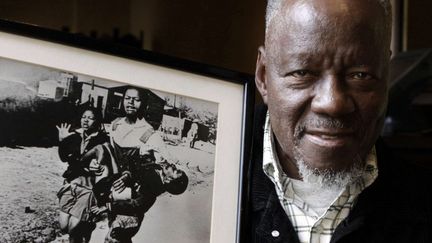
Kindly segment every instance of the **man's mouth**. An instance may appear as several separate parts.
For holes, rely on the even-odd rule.
[[[309,130],[307,128],[304,133],[304,137],[308,139],[311,142],[321,147],[333,147],[331,148],[345,146],[354,140],[354,132],[350,130],[327,130],[319,129],[315,130],[313,129]]]
[[[126,111],[136,111],[136,108],[131,106],[126,106]]]

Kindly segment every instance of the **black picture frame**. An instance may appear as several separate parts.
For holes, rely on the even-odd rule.
[[[247,185],[246,176],[249,157],[249,149],[251,145],[253,109],[255,92],[253,76],[247,74],[144,50],[101,41],[79,35],[48,29],[42,27],[4,20],[0,20],[0,44],[5,48],[0,48],[0,58],[17,62],[40,66],[66,72],[100,78],[153,90],[176,94],[186,97],[206,100],[218,104],[217,140],[216,144],[213,180],[210,230],[208,242],[240,242],[241,236],[241,226],[244,222],[247,202]],[[174,80],[160,82],[152,81],[141,83],[138,77],[132,77],[130,70],[136,71],[138,76],[150,70],[156,70],[158,77],[170,77]],[[30,205],[19,205],[26,214],[39,206]],[[16,185],[18,189],[22,186],[32,186],[30,180],[27,185]],[[14,149],[13,146],[20,147],[20,143],[11,145],[8,149]],[[2,229],[12,230],[8,225]],[[200,88],[194,93],[196,86]],[[198,92],[208,93],[198,95]],[[106,68],[100,68],[106,64]],[[94,64],[99,62],[103,64]]]

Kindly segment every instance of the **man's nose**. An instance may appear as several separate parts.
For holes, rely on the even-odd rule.
[[[330,115],[328,116],[337,117],[349,114],[355,111],[355,103],[346,86],[342,79],[339,78],[335,75],[328,75],[318,82],[315,88],[314,96],[312,102],[311,106],[311,110],[316,113]]]

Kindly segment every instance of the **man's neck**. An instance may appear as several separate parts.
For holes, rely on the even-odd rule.
[[[129,124],[135,124],[137,120],[137,117],[135,116],[126,116],[125,119],[126,123]]]

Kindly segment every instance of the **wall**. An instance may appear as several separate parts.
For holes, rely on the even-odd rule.
[[[39,25],[50,28],[57,29],[61,29],[66,26],[74,33],[79,32],[89,34],[92,30],[96,30],[100,35],[107,34],[112,34],[114,28],[118,28],[122,34],[130,32],[130,0],[39,0],[0,0],[0,18]]]
[[[257,47],[263,42],[264,30],[264,12],[266,0],[185,0],[181,1],[165,0],[36,0],[29,1],[23,0],[1,0],[0,5],[0,18],[4,18],[44,26],[49,28],[60,29],[67,25],[73,33],[80,32],[89,35],[93,30],[97,30],[97,37],[113,35],[113,29],[118,29],[118,35],[131,33],[138,38],[143,35],[143,42],[139,43],[143,48],[170,55],[253,74],[254,70]],[[395,34],[395,38],[400,37],[400,43],[393,46],[394,53],[401,49],[409,50],[432,47],[432,32],[425,28],[425,23],[432,23],[432,16],[429,12],[432,8],[432,1],[416,0],[391,0],[395,3],[403,1],[405,9],[397,10],[395,15],[405,16],[404,22],[396,25],[401,26],[405,25],[405,34]]]
[[[430,26],[432,23],[432,1],[428,0],[405,0],[406,9],[408,18],[406,24],[406,46],[407,50],[421,49],[426,48],[432,48],[432,31],[430,30]]]
[[[177,1],[159,0],[131,0],[131,31],[137,35],[141,30],[144,32],[145,48],[159,52],[245,72],[253,73],[257,48],[262,41],[261,39],[264,33],[264,10],[265,0],[260,1],[242,0],[235,1],[225,0],[202,1],[198,0]]]

